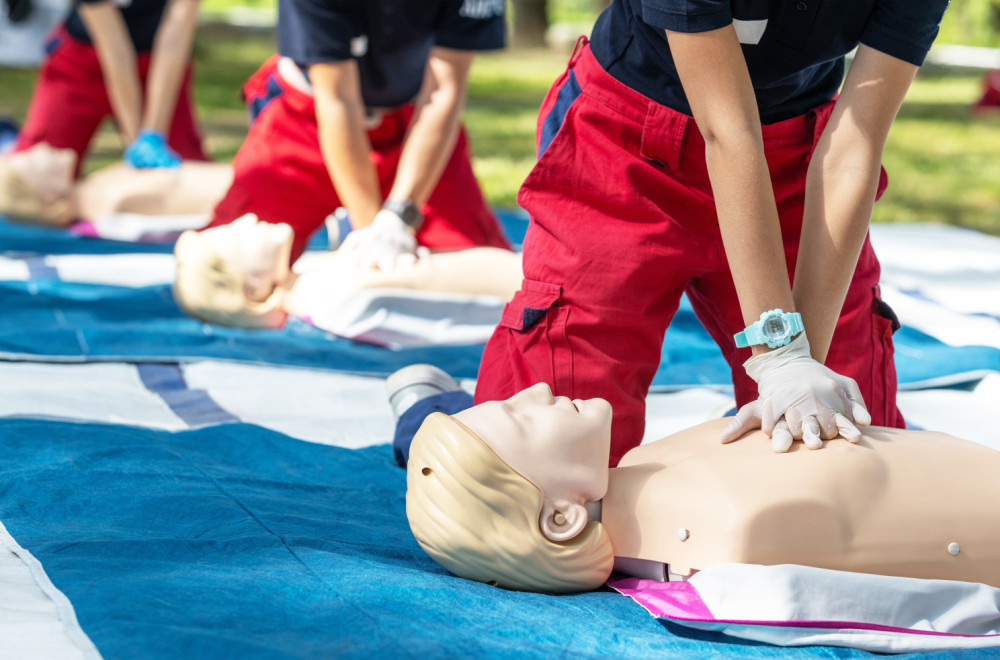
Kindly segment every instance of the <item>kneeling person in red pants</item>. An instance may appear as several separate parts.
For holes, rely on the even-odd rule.
[[[948,0],[868,0],[850,3],[808,0],[615,0],[597,19],[590,43],[578,49],[542,105],[538,125],[539,160],[519,192],[519,203],[531,216],[523,251],[524,281],[483,353],[475,401],[503,400],[538,382],[548,383],[555,394],[573,399],[603,398],[613,409],[611,464],[643,439],[646,394],[659,365],[664,332],[684,292],[731,366],[739,414],[722,439],[733,440],[749,429],[764,427],[779,452],[799,438],[814,449],[839,434],[857,441],[859,425],[903,426],[897,407],[892,331],[899,324],[878,294],[879,265],[867,236],[874,203],[888,182],[879,165],[887,134],[909,85],[935,37]],[[846,78],[844,56],[858,48]]]
[[[176,166],[182,159],[205,160],[190,91],[191,69],[189,58],[199,11],[199,0],[79,0],[63,24],[54,29],[46,45],[47,55],[41,67],[32,100],[15,149],[21,151],[43,142],[53,147],[71,149],[76,153],[77,175],[96,130],[107,116],[113,115],[126,148],[125,161],[138,168]]]
[[[272,57],[248,82],[243,90],[253,119],[247,138],[234,159],[234,183],[216,208],[210,227],[228,223],[250,212],[264,222],[291,224],[295,234],[291,259],[299,257],[310,235],[340,206],[346,209],[353,229],[341,249],[354,253],[359,267],[391,268],[399,255],[413,255],[418,244],[437,249],[457,249],[475,246],[510,247],[474,178],[461,118],[469,72],[476,51],[502,48],[505,40],[502,0],[442,0],[416,3],[411,0],[280,0],[278,14],[278,56]]]

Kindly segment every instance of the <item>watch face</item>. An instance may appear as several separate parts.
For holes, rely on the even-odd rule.
[[[765,337],[770,340],[780,340],[785,338],[789,332],[790,328],[788,322],[781,316],[771,316],[766,319],[763,324],[762,331]]]

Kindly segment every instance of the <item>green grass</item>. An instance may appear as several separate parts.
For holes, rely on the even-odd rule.
[[[1000,235],[1000,116],[980,118],[969,113],[969,105],[980,93],[980,74],[976,72],[951,72],[938,69],[926,69],[920,73],[890,133],[883,160],[890,182],[888,190],[876,207],[873,219],[877,222],[938,222],[968,227]]]
[[[552,82],[565,68],[566,54],[547,51],[511,51],[480,56],[474,65],[465,114],[465,119],[470,138],[475,170],[491,203],[501,207],[515,207],[518,188],[535,162],[535,127],[540,103]]]
[[[875,222],[943,222],[977,229],[1000,235],[1000,117],[974,118],[967,109],[979,92],[979,72],[929,69],[921,71],[891,133],[884,158],[891,186],[876,207]],[[518,188],[534,163],[534,130],[538,107],[549,85],[563,69],[568,53],[545,51],[510,51],[479,56],[474,67],[465,117],[475,158],[474,165],[490,202],[499,207],[514,207]],[[231,160],[246,131],[246,113],[238,93],[242,83],[275,48],[270,31],[250,31],[210,25],[200,30],[196,45],[196,99],[210,154],[218,160]],[[30,97],[35,72],[0,68],[0,114],[22,119]],[[87,172],[120,158],[121,145],[111,125],[104,126],[87,165]]]

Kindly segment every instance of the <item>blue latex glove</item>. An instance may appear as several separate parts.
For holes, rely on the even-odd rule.
[[[168,146],[164,135],[158,131],[148,130],[141,130],[137,137],[126,149],[123,158],[131,166],[139,169],[150,168],[173,168],[180,166],[181,158]]]

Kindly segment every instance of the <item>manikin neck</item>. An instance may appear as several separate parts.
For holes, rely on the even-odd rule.
[[[623,521],[634,520],[637,503],[628,501],[616,496],[610,497],[614,488],[614,479],[615,469],[610,469],[608,494],[598,501],[584,503],[590,521],[602,522],[615,521],[619,524],[610,526],[605,523],[605,530],[611,538],[612,547],[618,547],[614,532]],[[669,565],[661,561],[621,556],[615,555],[614,571],[628,576],[661,581],[684,581],[690,576],[671,573]]]

